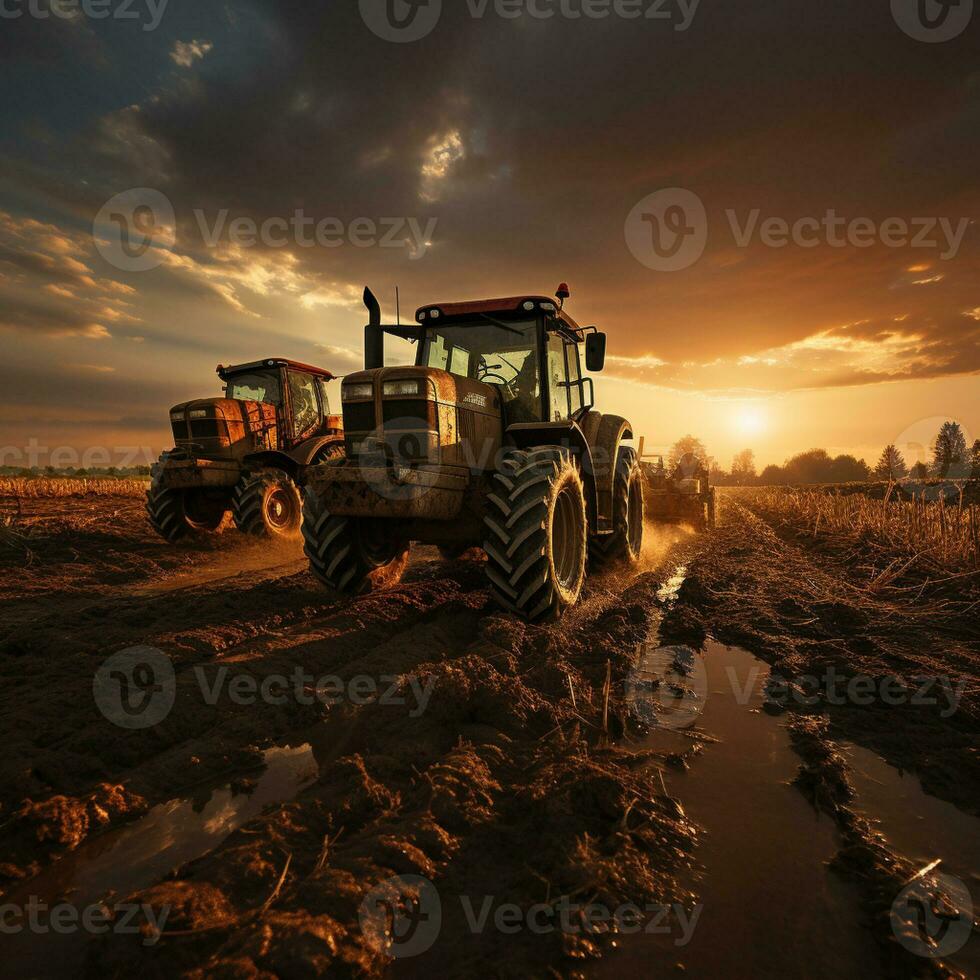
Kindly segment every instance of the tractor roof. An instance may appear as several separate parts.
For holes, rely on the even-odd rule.
[[[336,376],[324,369],[285,358],[269,358],[261,360],[232,366],[217,365],[217,374],[224,380],[231,376],[251,371],[255,371],[272,367],[285,367],[312,374],[327,380],[334,380]]]
[[[438,323],[443,318],[464,318],[486,314],[500,317],[525,315],[543,311],[556,317],[566,327],[578,333],[582,329],[567,312],[560,311],[554,298],[543,296],[526,295],[513,297],[452,303],[430,304],[419,308],[416,314],[416,321],[425,325],[435,319]],[[438,317],[432,317],[433,311],[438,311]]]

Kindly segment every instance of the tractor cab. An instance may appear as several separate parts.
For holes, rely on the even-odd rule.
[[[580,418],[594,403],[592,380],[584,376],[584,367],[596,372],[603,368],[605,336],[592,327],[582,328],[561,308],[568,289],[563,285],[558,292],[558,302],[546,297],[528,296],[422,307],[416,314],[420,332],[416,366],[445,370],[454,376],[494,386],[497,390],[507,424],[555,421]],[[583,365],[582,345],[586,354]]]
[[[523,295],[497,299],[427,305],[417,310],[414,324],[382,325],[378,300],[367,290],[364,297],[372,318],[365,331],[365,370],[345,377],[343,387],[344,426],[348,456],[362,459],[382,454],[389,462],[407,465],[463,466],[472,472],[486,471],[502,447],[531,435],[535,426],[574,425],[591,412],[594,400],[593,383],[583,372],[602,370],[606,338],[593,327],[581,328],[563,309],[568,287],[562,284],[556,298]],[[417,350],[413,366],[385,367],[383,346],[385,333],[415,342]]]
[[[267,359],[247,364],[227,367],[219,366],[217,372],[224,384],[226,400],[247,406],[246,412],[263,417],[257,426],[263,437],[263,448],[287,452],[301,442],[338,427],[339,420],[332,415],[326,386],[335,376],[322,369],[286,359]]]

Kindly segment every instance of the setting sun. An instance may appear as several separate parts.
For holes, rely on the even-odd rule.
[[[768,419],[764,408],[758,404],[739,405],[733,415],[734,427],[740,435],[749,436],[758,436],[765,432],[768,426]]]

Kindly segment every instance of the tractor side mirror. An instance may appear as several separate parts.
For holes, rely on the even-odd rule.
[[[602,371],[604,367],[606,348],[606,333],[595,332],[588,335],[586,339],[586,364],[587,370],[594,373]]]

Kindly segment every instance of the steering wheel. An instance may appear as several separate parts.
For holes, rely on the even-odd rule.
[[[479,364],[477,370],[478,376],[477,380],[486,383],[498,383],[505,386],[509,383],[505,378],[495,372],[502,368],[502,364],[488,364],[485,358],[481,355]]]
[[[298,419],[314,413],[314,401],[309,392],[305,390],[299,392],[296,401],[296,405],[293,412]]]

